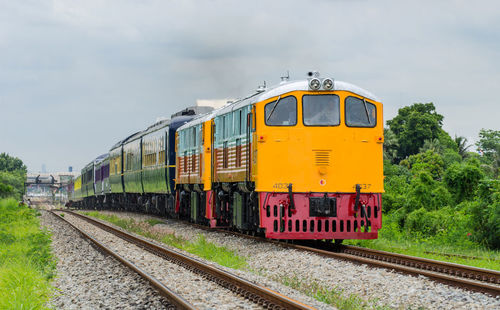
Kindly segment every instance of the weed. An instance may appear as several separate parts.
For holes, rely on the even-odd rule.
[[[157,219],[147,219],[146,222],[149,223],[150,226],[153,226],[157,224],[164,224],[164,221]]]
[[[317,281],[300,278],[296,275],[289,276],[285,275],[273,277],[274,280],[299,291],[317,300],[336,307],[340,309],[344,309],[348,310],[355,309],[389,309],[389,307],[378,305],[377,300],[366,301],[354,294],[346,296],[343,290],[337,287],[330,287]]]
[[[145,221],[137,221],[133,219],[127,219],[121,218],[115,215],[110,215],[102,214],[96,211],[91,212],[84,212],[84,214],[112,223],[126,230],[149,238],[196,255],[208,260],[215,262],[221,265],[235,269],[242,269],[247,267],[246,258],[239,256],[234,252],[225,247],[219,246],[207,241],[203,235],[198,235],[195,241],[190,241],[173,233],[163,233],[151,230],[155,224],[164,222],[153,218]]]

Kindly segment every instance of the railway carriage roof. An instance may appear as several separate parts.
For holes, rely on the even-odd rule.
[[[159,130],[166,127],[170,125],[171,122],[170,119],[164,119],[155,123],[147,128],[142,132],[142,136],[144,136]]]
[[[105,153],[105,154],[100,155],[97,157],[92,161],[85,166],[81,171],[89,169],[95,165],[100,163],[109,157],[109,153]]]
[[[119,147],[135,140],[141,137],[151,133],[168,126],[170,125],[171,121],[170,119],[163,119],[159,121],[150,126],[144,130],[137,132],[118,142],[110,148],[110,151],[112,151]]]
[[[211,119],[215,116],[215,111],[212,112],[200,115],[196,117],[192,120],[190,121],[178,128],[178,130],[183,130],[183,129],[198,125],[207,121]]]
[[[109,158],[109,153],[104,153],[106,154],[103,154],[99,156],[94,160],[95,164],[99,164],[103,162],[107,159]]]
[[[142,131],[140,131],[133,134],[122,140],[121,140],[111,147],[110,150],[111,151],[121,146],[136,136],[142,133]]]
[[[197,125],[217,116],[222,115],[245,106],[252,104],[293,91],[306,91],[310,90],[309,87],[308,80],[300,80],[298,81],[283,82],[267,89],[263,92],[253,94],[247,97],[231,102],[220,108],[210,113],[204,114],[197,117],[179,128],[181,130]],[[376,96],[364,89],[355,85],[341,81],[334,81],[334,91],[348,91],[374,101],[381,102]]]

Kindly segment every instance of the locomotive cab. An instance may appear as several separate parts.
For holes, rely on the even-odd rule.
[[[279,239],[376,239],[381,225],[381,194],[383,190],[383,131],[382,104],[371,94],[350,84],[326,79],[313,78],[305,81],[287,83],[271,92],[268,97],[256,103],[256,127],[253,146],[253,178],[255,182],[255,191],[259,193],[260,215],[261,228],[265,230],[265,237]]]

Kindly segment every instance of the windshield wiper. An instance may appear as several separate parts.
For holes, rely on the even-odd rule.
[[[266,122],[269,121],[270,118],[278,104],[281,97],[282,96],[279,96],[274,105],[271,111],[266,120]]]
[[[365,98],[363,98],[364,106],[364,107],[368,121],[369,125],[371,125],[371,121],[369,115],[367,107],[367,104]]]

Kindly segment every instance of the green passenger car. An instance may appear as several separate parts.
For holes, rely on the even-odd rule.
[[[142,194],[144,191],[142,185],[142,142],[141,138],[142,136],[142,132],[132,137],[124,143],[123,148],[123,179],[124,189],[126,193],[135,193]]]
[[[82,197],[94,197],[95,193],[94,186],[94,161],[92,161],[92,162],[88,164],[81,170],[82,180]]]
[[[142,138],[142,182],[144,193],[159,193],[166,194],[171,192],[168,181],[168,167],[167,160],[168,148],[167,150],[168,133],[170,121],[168,120],[164,120],[159,122],[158,122],[146,130]]]
[[[123,185],[122,170],[123,162],[122,151],[123,147],[121,141],[120,141],[110,150],[109,154],[110,168],[109,183],[112,194],[116,194],[123,193]]]

